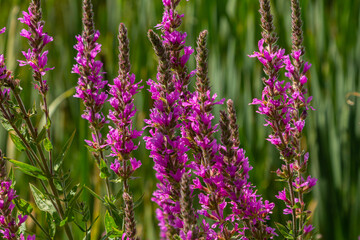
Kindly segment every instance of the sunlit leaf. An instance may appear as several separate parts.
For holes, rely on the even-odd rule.
[[[29,204],[26,200],[19,198],[15,198],[14,201],[16,206],[21,213],[27,215],[31,214],[33,210],[33,208],[30,203]]]
[[[41,180],[47,180],[47,178],[45,174],[38,168],[34,166],[15,160],[11,159],[7,159],[7,160],[15,165],[19,170],[28,175],[32,176]]]
[[[34,200],[36,204],[41,211],[50,213],[52,216],[56,211],[56,210],[54,206],[52,204],[51,200],[46,196],[38,189],[33,185],[30,182],[30,189],[32,193]]]
[[[13,142],[15,146],[19,151],[23,151],[26,150],[26,147],[20,138],[16,135],[12,133],[9,133],[12,141],[13,141]]]

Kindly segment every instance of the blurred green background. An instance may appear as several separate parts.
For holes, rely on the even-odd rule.
[[[360,91],[360,0],[301,0],[307,61],[312,62],[311,77],[308,87],[316,111],[309,113],[304,141],[310,154],[310,173],[320,180],[309,198],[309,206],[314,212],[312,221],[323,240],[357,239],[360,234],[360,98],[348,97],[348,93]],[[195,46],[197,34],[204,29],[209,29],[209,72],[213,91],[221,97],[232,98],[236,104],[241,141],[254,168],[251,172],[251,179],[265,199],[275,202],[277,206],[272,217],[276,221],[284,220],[281,210],[284,206],[273,196],[284,187],[276,181],[274,172],[281,164],[278,153],[272,145],[264,140],[269,132],[263,125],[263,117],[255,113],[255,108],[248,105],[252,98],[261,96],[262,83],[260,79],[263,75],[260,64],[246,56],[256,50],[261,31],[258,10],[259,5],[257,0],[192,0],[182,2],[178,10],[186,15],[181,29],[188,33],[187,45]],[[98,171],[83,142],[89,133],[88,125],[80,116],[83,108],[78,99],[70,97],[78,77],[71,72],[75,54],[75,35],[81,33],[81,0],[42,0],[43,18],[46,22],[45,30],[54,37],[54,42],[48,45],[50,66],[56,67],[46,75],[50,86],[49,98],[56,110],[52,117],[55,149],[59,150],[75,129],[77,134],[66,163],[66,168],[70,169],[75,182],[81,182],[101,193],[104,189],[98,179]],[[93,0],[96,26],[101,32],[100,42],[103,46],[101,55],[107,79],[112,80],[117,74],[117,29],[120,22],[124,22],[128,28],[130,41],[132,69],[138,80],[154,78],[156,73],[156,59],[146,36],[148,29],[152,28],[162,19],[162,0]],[[16,59],[22,59],[21,51],[28,48],[26,41],[18,35],[23,26],[16,20],[27,7],[29,1],[17,0],[0,0],[0,27],[7,26],[7,32],[0,37],[0,52],[5,54],[7,65],[22,82],[23,96],[30,107],[38,99],[31,80],[31,73],[27,67],[19,68]],[[138,178],[132,182],[132,191],[140,202],[135,211],[141,239],[157,240],[158,227],[154,214],[156,206],[150,201],[156,182],[152,168],[153,164],[141,140],[141,146],[135,156],[144,163],[137,173]],[[291,48],[290,1],[274,0],[272,6],[277,31],[280,38],[278,44],[289,52]],[[135,101],[138,111],[136,121],[138,130],[144,126],[143,119],[148,117],[151,102],[145,83],[145,88]],[[15,151],[4,130],[0,128],[0,148],[4,150],[8,157],[26,161],[25,156]],[[30,198],[27,181],[35,181],[17,172],[17,189],[22,198]],[[82,197],[91,207],[94,218],[101,213],[99,223],[103,221],[103,210],[86,191]],[[102,224],[95,224],[92,239],[97,239],[103,231]],[[82,239],[83,235],[74,227],[76,239]],[[189,69],[194,69],[194,56],[189,63]]]

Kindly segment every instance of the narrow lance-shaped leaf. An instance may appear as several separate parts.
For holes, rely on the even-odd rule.
[[[28,175],[32,176],[41,180],[47,180],[47,178],[43,171],[36,167],[16,160],[11,159],[7,159],[7,160],[15,165],[19,170]]]
[[[61,152],[57,158],[56,159],[54,163],[55,164],[54,167],[55,172],[57,172],[60,168],[61,164],[62,166],[63,161],[67,154],[69,150],[75,135],[76,131],[75,129],[72,134],[68,140],[65,144]]]

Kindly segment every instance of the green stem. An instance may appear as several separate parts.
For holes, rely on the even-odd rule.
[[[52,180],[52,175],[43,152],[41,146],[36,141],[36,147],[40,155],[41,160],[44,165],[44,169],[47,179],[48,177],[48,182],[53,194],[55,197],[56,205],[52,200],[53,206],[57,209],[62,221],[64,216],[64,212],[60,201],[58,192]],[[23,103],[21,98],[14,88],[12,88],[15,98],[18,103],[26,123],[30,131],[30,133],[33,139],[36,140],[38,135],[32,123],[29,118],[29,116]],[[64,226],[65,228],[66,233],[69,239],[69,240],[73,240],[73,237],[68,223],[66,222]],[[45,189],[47,188],[44,185]]]
[[[109,199],[110,200],[111,200],[111,196],[112,196],[110,184],[108,177],[106,177],[105,180],[107,195]],[[100,134],[99,130],[98,130],[94,128],[97,142],[97,143],[100,147]],[[106,164],[107,162],[107,161],[104,157],[103,150],[100,151],[100,157],[101,157],[100,161],[98,158],[97,160],[99,165],[102,158],[103,161],[104,160]]]
[[[295,204],[295,199],[294,192],[292,184],[292,176],[290,172],[290,164],[286,163],[287,170],[289,175],[288,182],[290,196],[291,206],[292,208]],[[294,238],[297,239],[297,231],[296,218],[295,209],[292,209],[292,216],[293,230]]]
[[[287,181],[289,189],[291,205],[292,208],[295,204],[295,200],[294,191],[292,183],[293,178],[292,177],[290,166],[290,165],[288,162],[288,160],[286,160],[286,168],[289,175],[289,177]],[[295,209],[292,209],[292,217],[293,229],[293,233],[296,240],[297,237],[297,233],[296,216]],[[281,133],[279,134],[278,134],[283,145],[286,146],[288,146],[287,145]],[[277,121],[275,121],[276,128],[279,130],[280,129]],[[285,156],[284,159],[286,159]]]
[[[28,214],[29,217],[30,215],[30,217],[34,222],[44,233],[47,237],[48,239],[52,239],[52,238],[49,234],[41,225],[32,214]]]
[[[48,179],[50,180],[48,181],[53,194],[54,194],[56,203],[59,207],[58,212],[59,213],[62,220],[64,219],[64,211],[63,211],[58,192],[53,182],[52,183],[52,179]],[[69,240],[73,240],[73,238],[71,230],[67,222],[66,221],[65,226],[64,224],[65,230]]]

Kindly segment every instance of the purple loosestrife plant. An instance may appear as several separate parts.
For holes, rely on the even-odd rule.
[[[30,47],[27,51],[22,52],[26,60],[19,60],[19,65],[24,66],[28,65],[32,68],[33,72],[33,78],[35,81],[35,87],[39,92],[41,96],[41,110],[45,113],[46,119],[46,123],[45,127],[47,132],[47,141],[51,141],[51,134],[50,127],[51,123],[49,110],[47,100],[48,84],[44,77],[47,71],[54,69],[46,66],[48,60],[47,56],[48,52],[43,50],[45,46],[49,43],[53,41],[53,38],[43,31],[45,22],[42,19],[41,0],[32,0],[28,9],[28,12],[22,11],[23,16],[18,20],[22,23],[27,25],[28,29],[21,29],[20,35],[28,40]],[[49,151],[49,158],[50,172],[53,173],[53,166],[52,153],[53,152]]]
[[[27,52],[23,52],[26,61],[19,61],[21,65],[30,65],[33,70],[33,76],[36,83],[36,88],[41,96],[42,103],[41,107],[45,114],[47,122],[40,133],[34,125],[32,117],[36,112],[27,109],[20,94],[22,90],[20,86],[20,80],[14,78],[11,71],[7,70],[5,65],[3,56],[0,56],[1,73],[0,82],[1,91],[0,98],[0,108],[3,126],[9,131],[10,136],[18,150],[24,151],[31,165],[13,160],[8,160],[19,167],[23,172],[39,179],[45,193],[43,193],[34,186],[30,188],[35,199],[42,194],[42,201],[46,200],[50,204],[48,207],[54,215],[49,215],[50,221],[55,217],[61,220],[55,223],[60,226],[60,221],[64,220],[65,213],[63,203],[66,199],[60,197],[60,192],[66,195],[66,190],[61,190],[56,186],[54,179],[61,180],[61,175],[58,171],[54,171],[52,159],[52,146],[50,138],[50,120],[46,97],[48,88],[46,82],[43,78],[44,74],[51,69],[46,67],[47,61],[47,51],[42,51],[46,44],[53,40],[51,37],[43,32],[44,23],[41,19],[41,9],[39,0],[31,0],[28,12],[23,12],[23,17],[18,19],[23,23],[29,26],[29,30],[23,29],[20,35],[25,37],[29,40],[30,48]],[[65,220],[64,228],[69,239],[73,239],[71,230],[67,221]],[[34,221],[49,238],[52,238],[37,221]],[[34,174],[23,169],[32,169],[37,173]],[[49,153],[49,158],[45,157],[45,151]],[[11,91],[12,97],[8,96]]]
[[[211,112],[214,104],[222,104],[224,100],[217,102],[215,101],[216,95],[211,96],[208,75],[206,40],[207,32],[203,31],[199,36],[197,52],[197,73],[196,91],[185,105],[190,105],[192,110],[186,121],[187,145],[193,150],[195,161],[192,166],[196,177],[192,188],[200,190],[199,199],[202,209],[197,212],[207,218],[216,222],[211,227],[204,232],[207,239],[231,239],[235,237],[242,239],[265,239],[272,238],[275,230],[265,224],[275,204],[267,202],[263,203],[261,199],[250,182],[248,182],[250,166],[244,150],[239,148],[239,144],[236,121],[235,112],[231,101],[228,102],[229,113],[221,112],[221,117],[220,126],[222,130],[221,144],[218,144],[213,134],[218,131],[218,125],[212,125],[212,121],[214,117]],[[226,214],[225,208],[229,205],[232,211],[230,214]],[[204,226],[209,226],[207,222]]]
[[[192,200],[194,196],[193,189],[191,189],[191,179],[189,174],[188,173],[184,173],[181,180],[180,185],[180,196],[181,194],[180,201],[181,213],[183,224],[182,228],[180,232],[180,238],[186,240],[200,239],[199,232],[199,227],[197,226],[197,222],[198,218],[195,212],[195,210],[193,206],[193,202]]]
[[[281,190],[276,197],[285,202],[286,206],[284,210],[284,214],[292,214],[292,220],[287,229],[288,233],[284,233],[285,227],[278,225],[281,233],[290,235],[295,239],[303,239],[311,237],[313,228],[308,222],[310,213],[307,209],[302,195],[311,191],[317,180],[308,175],[305,181],[304,174],[306,173],[309,153],[306,153],[301,145],[301,139],[308,110],[313,108],[309,105],[313,97],[306,97],[307,90],[304,86],[308,80],[305,74],[312,65],[302,60],[304,53],[302,30],[301,14],[299,2],[295,0],[291,0],[292,12],[292,52],[290,56],[285,55],[285,49],[279,49],[276,45],[277,38],[274,32],[274,28],[270,11],[270,1],[264,0],[260,0],[260,9],[262,26],[263,30],[262,34],[263,38],[259,42],[259,51],[249,57],[256,57],[263,64],[265,73],[268,77],[263,79],[265,87],[262,93],[262,100],[254,99],[251,104],[260,105],[257,112],[266,116],[266,125],[270,126],[272,131],[268,139],[280,152],[281,158],[285,164],[279,169],[276,172],[279,178],[287,183],[287,189]],[[291,81],[279,80],[279,71],[285,67],[285,76]]]
[[[15,240],[35,240],[35,235],[31,236],[29,235],[26,239],[22,233],[19,234],[18,231],[20,227],[25,221],[27,219],[27,215],[17,215],[16,220],[13,216],[13,210],[15,206],[13,200],[18,197],[15,191],[12,186],[12,182],[7,178],[6,167],[6,163],[1,151],[0,149],[0,233],[4,239]]]
[[[20,86],[20,80],[14,78],[11,71],[7,70],[3,55],[0,55],[0,85],[1,89],[0,100],[0,109],[3,125],[9,133],[16,147],[21,151],[25,151],[27,158],[33,166],[13,160],[8,160],[16,165],[27,166],[24,168],[29,168],[36,169],[37,174],[29,174],[29,171],[23,170],[27,174],[39,178],[41,184],[46,194],[46,199],[52,204],[51,208],[57,212],[58,218],[63,219],[65,214],[60,197],[59,191],[56,187],[54,181],[49,179],[54,179],[56,173],[52,171],[51,155],[52,145],[49,138],[49,131],[47,136],[42,136],[34,126],[31,118],[35,113],[27,110],[24,104],[20,94],[22,90]],[[36,11],[40,11],[39,1],[32,1],[30,4],[32,14]],[[73,239],[70,227],[65,221],[65,230],[69,239]],[[25,12],[24,17],[21,21],[28,21],[30,14]],[[46,97],[45,92],[40,93],[45,103]],[[46,115],[47,108],[45,109],[46,104],[41,105]],[[47,123],[43,129],[49,130],[50,125]],[[45,157],[44,151],[49,152],[49,158]],[[39,194],[31,189],[34,196]],[[37,222],[35,223],[43,230],[40,224]],[[11,92],[13,98],[12,100],[9,94]],[[37,61],[33,59],[33,64]],[[3,28],[1,32],[5,32]],[[39,82],[39,86],[43,83]],[[41,17],[41,14],[36,15]]]
[[[266,200],[264,203],[261,197],[257,193],[254,186],[249,182],[249,172],[252,168],[249,163],[248,159],[245,155],[245,151],[241,148],[239,148],[240,142],[239,143],[238,127],[236,123],[236,114],[232,100],[227,100],[227,114],[224,110],[220,112],[220,127],[222,131],[221,138],[222,146],[220,147],[220,151],[223,155],[222,173],[225,185],[224,188],[230,201],[232,213],[229,217],[234,221],[242,223],[242,227],[236,226],[231,234],[240,236],[240,239],[271,239],[275,236],[277,236],[274,229],[266,225],[266,221],[268,221],[275,205]]]
[[[19,59],[20,66],[24,66],[29,65],[33,70],[33,77],[36,82],[35,87],[44,98],[48,90],[48,86],[47,81],[43,79],[43,77],[47,71],[54,69],[46,67],[47,63],[47,57],[48,51],[43,51],[44,48],[48,43],[53,41],[53,38],[43,31],[44,25],[44,21],[42,21],[42,13],[40,5],[40,0],[32,0],[29,7],[28,12],[22,11],[23,17],[19,18],[20,22],[25,24],[28,26],[28,30],[26,29],[22,29],[20,35],[28,39],[30,47],[26,52],[24,51],[22,52],[25,58],[25,61]],[[43,103],[46,104],[46,101]]]
[[[154,193],[153,201],[157,203],[159,207],[155,212],[159,221],[161,239],[173,239],[175,235],[179,235],[180,230],[183,226],[180,211],[180,182],[183,175],[186,171],[186,164],[188,160],[186,153],[187,149],[183,142],[181,137],[177,135],[176,131],[180,126],[180,119],[182,115],[182,108],[180,105],[180,93],[175,87],[170,68],[170,63],[169,52],[164,46],[159,36],[151,30],[148,33],[150,40],[159,59],[157,81],[149,79],[147,83],[150,87],[151,97],[154,101],[154,106],[150,111],[150,119],[145,120],[148,128],[150,128],[150,136],[143,138],[146,142],[146,148],[150,150],[150,156],[154,161],[154,168],[156,172],[156,178],[160,181],[157,185],[157,189]]]
[[[206,44],[207,30],[200,33],[198,41],[197,55],[196,59],[197,65],[197,69],[196,90],[184,105],[192,108],[185,122],[186,126],[187,141],[186,142],[187,146],[193,150],[195,162],[191,165],[196,176],[193,187],[200,190],[198,198],[202,208],[198,213],[216,222],[213,226],[213,228],[220,226],[220,236],[211,228],[204,233],[207,239],[212,239],[220,237],[220,239],[228,239],[228,232],[225,225],[226,222],[224,214],[224,210],[227,204],[225,200],[225,193],[223,187],[223,180],[220,171],[222,163],[222,157],[218,154],[219,147],[213,135],[218,131],[218,125],[212,125],[212,121],[214,117],[211,112],[215,104],[223,104],[224,99],[218,102],[215,101],[216,95],[211,96],[208,77],[207,54]],[[204,221],[208,228],[209,223]]]
[[[93,140],[88,140],[86,141],[89,146],[97,150],[102,148],[104,143],[100,133],[100,131],[106,122],[106,119],[101,110],[107,98],[107,94],[103,90],[107,83],[103,76],[104,72],[101,72],[103,66],[102,62],[95,59],[97,55],[101,50],[101,44],[97,43],[97,41],[100,35],[100,32],[94,28],[92,5],[90,0],[83,0],[83,30],[82,35],[76,35],[77,43],[74,47],[77,51],[77,55],[75,59],[77,63],[73,66],[73,73],[79,74],[78,84],[74,97],[82,99],[85,106],[85,110],[82,116],[83,119],[88,120],[93,132]]]
[[[82,99],[85,106],[85,110],[81,117],[89,122],[92,133],[92,140],[85,140],[89,147],[100,169],[103,169],[103,165],[107,169],[105,156],[103,152],[106,145],[105,139],[102,137],[101,130],[107,122],[105,117],[101,110],[108,97],[104,90],[105,86],[107,85],[107,81],[102,78],[104,78],[102,70],[103,63],[95,58],[101,50],[101,44],[97,43],[100,33],[95,27],[93,17],[92,4],[90,0],[83,0],[83,16],[82,20],[83,24],[83,28],[82,35],[76,35],[77,43],[74,47],[77,51],[77,55],[75,59],[77,63],[73,67],[72,72],[79,75],[78,84],[74,97]],[[110,198],[111,192],[108,176],[102,176],[105,178],[107,193]]]
[[[132,151],[136,150],[139,146],[134,144],[133,140],[142,135],[142,131],[135,130],[133,126],[133,117],[135,116],[136,110],[134,103],[134,95],[139,92],[142,87],[140,85],[141,81],[135,84],[135,74],[130,74],[129,43],[127,35],[127,30],[124,24],[121,23],[119,27],[119,34],[118,38],[119,42],[119,73],[118,77],[114,79],[114,84],[110,86],[110,92],[111,97],[109,101],[112,107],[109,113],[108,117],[114,124],[116,128],[110,127],[106,142],[111,147],[111,154],[109,155],[116,158],[110,167],[122,181],[123,185],[123,192],[125,219],[125,230],[127,239],[134,240],[136,233],[136,226],[134,218],[133,205],[133,201],[130,195],[129,183],[128,182],[134,171],[141,166],[141,162],[132,157],[131,156]]]
[[[186,100],[189,94],[188,90],[188,86],[190,77],[194,75],[195,71],[189,73],[186,65],[191,55],[194,51],[190,46],[185,46],[187,34],[188,33],[179,31],[178,29],[181,25],[184,14],[179,14],[176,9],[176,8],[182,0],[163,0],[164,10],[162,22],[155,27],[162,30],[163,45],[169,53],[170,61],[170,67],[173,73],[173,79],[175,82],[175,87],[180,91],[182,100]]]

